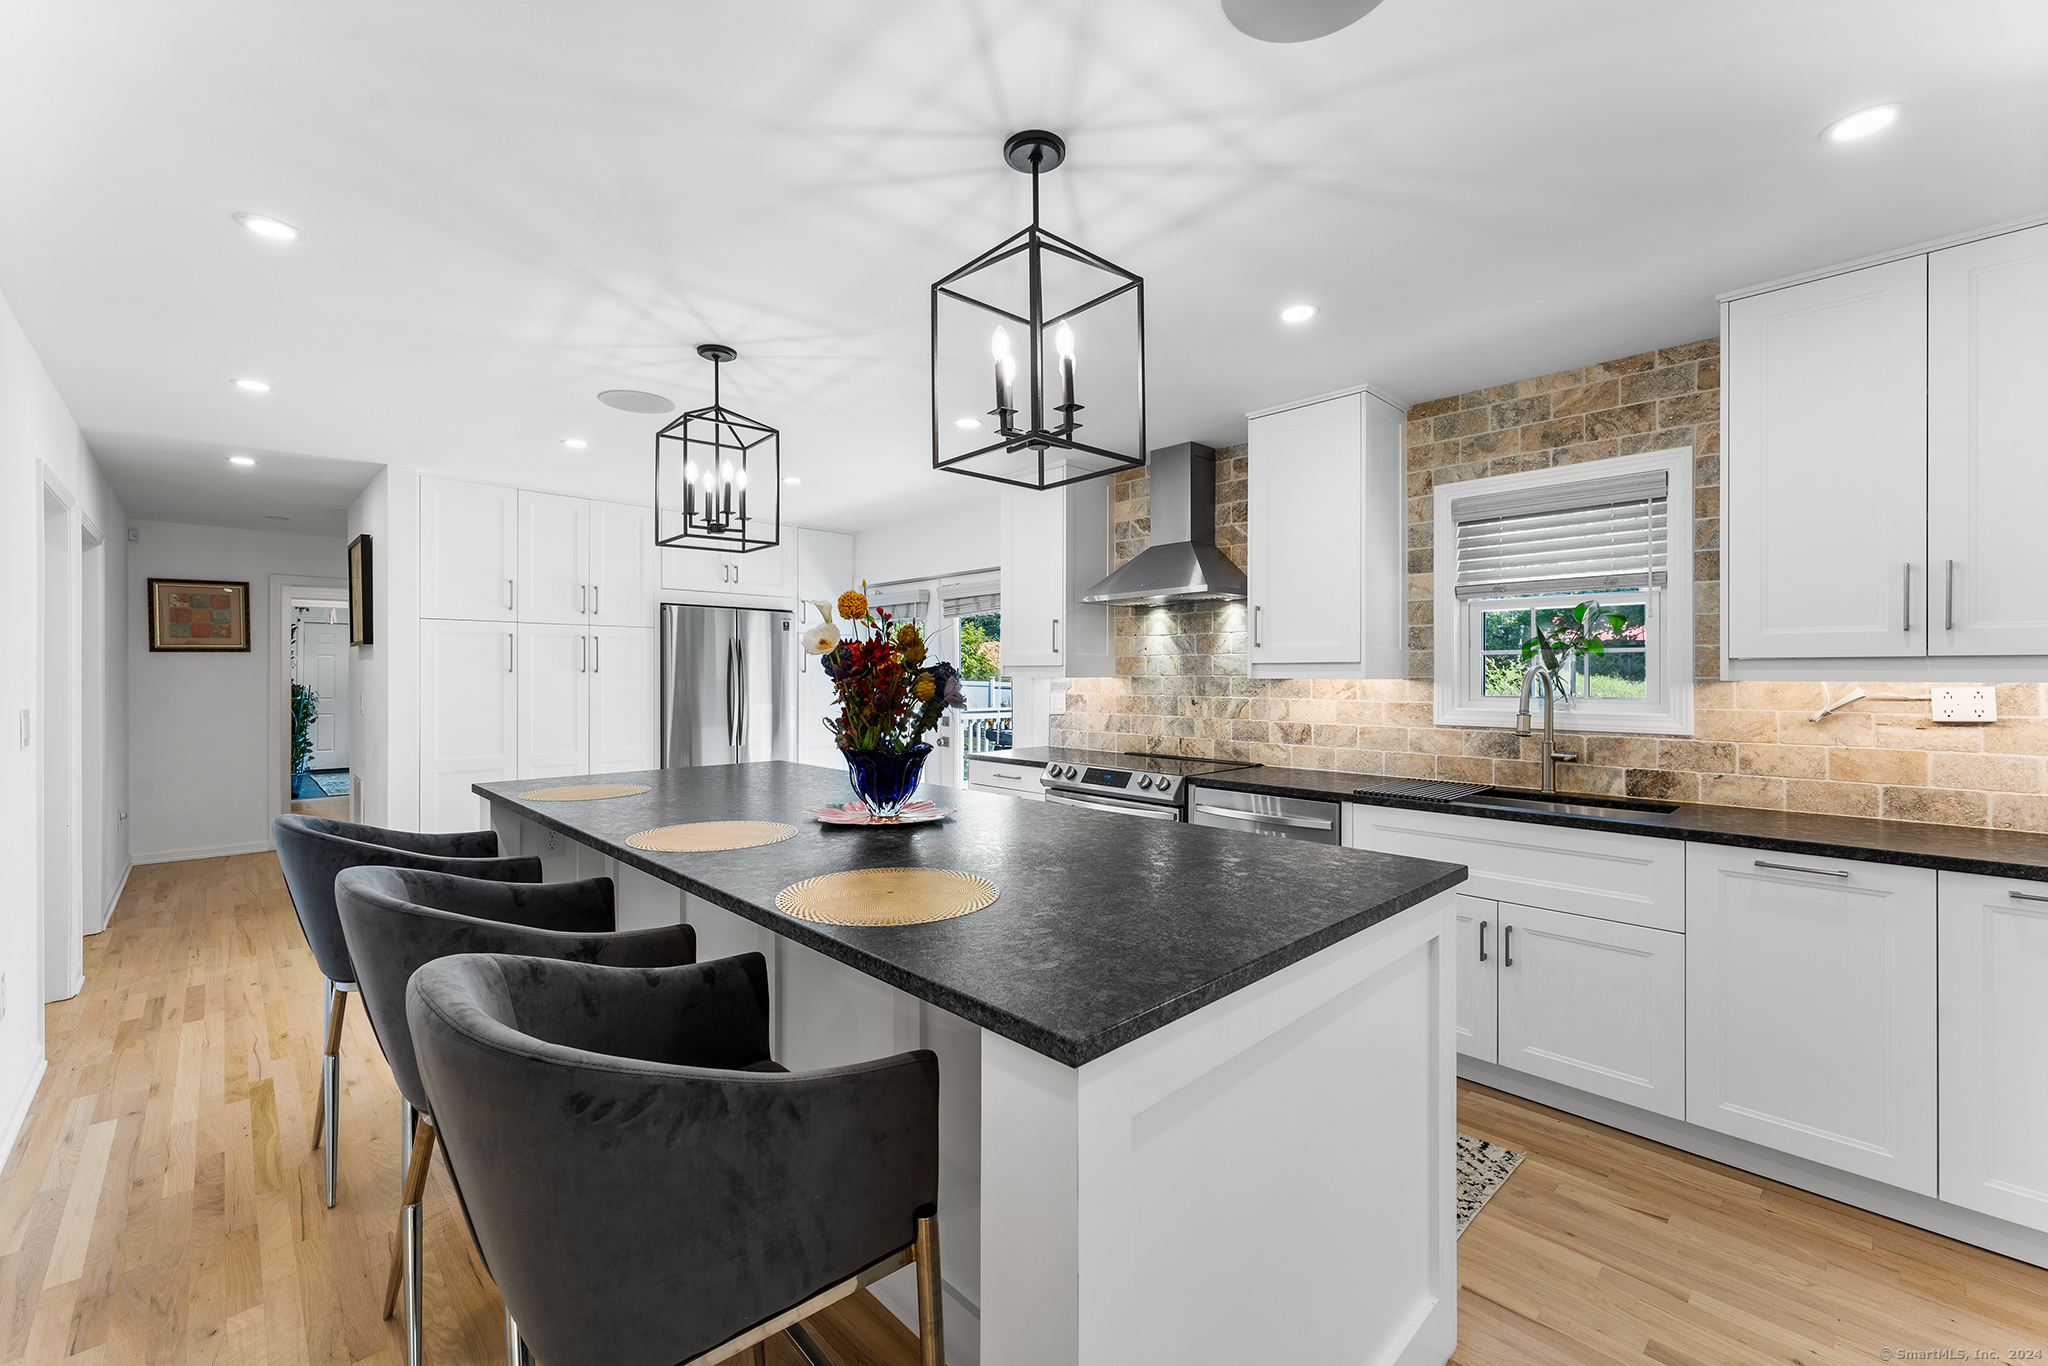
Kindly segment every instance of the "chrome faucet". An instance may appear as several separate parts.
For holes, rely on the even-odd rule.
[[[1546,794],[1556,794],[1555,764],[1560,761],[1571,762],[1577,760],[1578,754],[1572,751],[1560,752],[1556,750],[1554,719],[1556,685],[1549,669],[1533,662],[1525,671],[1521,686],[1515,730],[1516,736],[1527,737],[1532,733],[1530,706],[1536,679],[1542,676],[1545,687],[1545,704],[1541,772],[1541,791]]]

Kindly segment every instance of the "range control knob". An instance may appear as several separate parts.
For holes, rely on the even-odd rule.
[[[1066,766],[1054,765],[1051,769],[1052,776],[1056,778],[1069,778],[1073,776],[1073,770],[1071,766]]]
[[[1140,789],[1149,789],[1152,785],[1152,780],[1150,776],[1140,776],[1137,784]]]

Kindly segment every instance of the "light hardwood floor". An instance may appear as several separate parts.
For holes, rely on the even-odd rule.
[[[273,856],[266,854],[136,868],[108,931],[87,940],[85,991],[46,1010],[49,1069],[0,1186],[0,1364],[395,1363],[403,1360],[399,1324],[378,1318],[397,1199],[397,1097],[363,1016],[352,1010],[345,1035],[340,1204],[326,1211],[308,1129],[318,1080],[320,980],[298,930]],[[1460,1084],[1460,1128],[1530,1155],[1460,1240],[1460,1366],[1731,1366],[1871,1363],[1883,1349],[2048,1347],[2048,1273],[1479,1087]],[[426,1201],[427,1346],[435,1366],[502,1362],[502,1312],[437,1163]],[[843,1366],[915,1366],[915,1338],[865,1294],[813,1322]],[[770,1351],[774,1366],[803,1366],[781,1340]]]
[[[346,796],[291,800],[290,809],[293,814],[302,814],[336,820],[346,821],[350,819],[350,798]]]

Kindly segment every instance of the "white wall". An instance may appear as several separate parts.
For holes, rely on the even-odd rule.
[[[107,596],[98,604],[108,637],[115,638],[125,619],[124,512],[100,473],[74,421],[4,299],[0,299],[0,580],[16,586],[12,601],[19,612],[41,612],[31,595],[40,589],[43,470],[75,499],[74,523],[87,519],[106,537],[96,578]],[[0,970],[6,984],[5,1013],[0,1016],[0,1155],[12,1144],[43,1065],[43,994],[38,949],[39,769],[46,735],[34,724],[30,746],[19,744],[19,716],[38,709],[42,660],[41,630],[17,629],[0,655],[0,866],[8,870],[9,888],[0,898]],[[125,713],[116,710],[123,656],[90,650],[80,625],[79,667],[96,662],[108,672],[96,680],[80,679],[80,697],[101,704],[82,717],[80,744],[95,759],[95,771],[83,773],[84,809],[117,811],[125,802],[120,769],[126,749]],[[111,893],[127,867],[127,847],[117,818],[94,839],[82,840],[82,849],[98,845],[101,863],[98,882]],[[95,907],[85,907],[85,921],[96,923]],[[76,577],[83,593],[88,576]]]
[[[128,593],[137,606],[126,641],[129,689],[131,843],[135,862],[160,862],[269,849],[270,823],[278,802],[284,750],[273,744],[271,684],[282,608],[270,600],[270,574],[339,578],[346,576],[345,543],[341,538],[249,531],[163,522],[134,521],[139,539],[128,547]],[[250,585],[250,652],[201,655],[150,652],[146,618],[141,608],[150,577],[247,581]]]
[[[1001,493],[992,486],[989,493],[949,512],[854,533],[854,578],[877,584],[916,578],[941,577],[1000,566]]]
[[[389,467],[373,479],[349,510],[346,538],[367,534],[372,538],[372,643],[351,649],[350,687],[355,713],[351,738],[351,773],[357,818],[365,823],[394,828],[417,827],[417,592],[417,475],[409,469]],[[398,501],[405,504],[402,514],[393,507]]]

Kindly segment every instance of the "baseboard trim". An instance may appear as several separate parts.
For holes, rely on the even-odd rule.
[[[117,906],[136,863],[132,860],[123,867],[100,912],[98,927],[87,933],[95,934],[106,931],[111,921],[111,917]]]
[[[1459,1077],[1738,1169],[2043,1268],[2048,1268],[2048,1234],[1913,1192],[1907,1191],[1697,1126],[1603,1098],[1544,1079],[1460,1055],[1456,1063]]]
[[[273,846],[269,840],[263,840],[236,844],[137,854],[133,856],[132,865],[144,865],[222,857],[269,851]]]
[[[0,1170],[5,1170],[18,1140],[48,1065],[46,1057],[39,1057],[37,1063],[0,1123]]]

